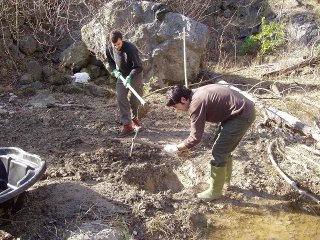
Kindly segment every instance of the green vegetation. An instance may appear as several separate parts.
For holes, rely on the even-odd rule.
[[[266,24],[264,16],[261,21],[261,32],[255,35],[252,35],[248,37],[240,47],[240,54],[242,55],[256,53],[258,50],[260,55],[264,55],[273,51],[284,42],[284,27],[285,27],[283,23],[277,23],[271,20],[269,24]]]

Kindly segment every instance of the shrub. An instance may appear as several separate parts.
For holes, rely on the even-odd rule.
[[[244,42],[240,47],[240,55],[253,54],[257,52],[259,48],[259,42],[256,37],[257,36],[252,35],[248,37],[247,37]]]
[[[258,49],[260,54],[264,55],[273,51],[283,43],[285,34],[284,33],[284,24],[282,23],[277,23],[273,21],[270,21],[269,24],[266,24],[264,16],[261,21],[261,32],[255,35],[252,35],[248,37],[240,47],[240,54],[243,55],[254,52]]]

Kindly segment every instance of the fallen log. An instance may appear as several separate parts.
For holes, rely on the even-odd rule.
[[[261,75],[263,77],[267,77],[271,76],[284,74],[290,71],[303,67],[316,63],[319,61],[320,61],[320,57],[313,57],[315,58],[308,59],[300,62],[291,66],[277,70],[269,72],[266,73]]]
[[[261,110],[265,112],[264,113],[269,119],[276,120],[279,118],[285,122],[289,127],[300,132],[309,137],[311,137],[318,142],[320,141],[320,133],[318,130],[311,127],[306,124],[302,121],[295,117],[287,113],[266,105],[262,105],[264,106],[261,106]]]
[[[307,124],[295,117],[285,112],[281,111],[269,106],[262,102],[258,100],[246,92],[239,89],[231,85],[224,81],[220,81],[217,83],[221,84],[226,85],[232,89],[233,89],[239,92],[251,100],[260,108],[264,115],[266,119],[269,119],[274,120],[277,122],[280,120],[284,121],[289,127],[304,134],[305,135],[311,137],[319,143],[320,141],[320,131],[307,125]]]

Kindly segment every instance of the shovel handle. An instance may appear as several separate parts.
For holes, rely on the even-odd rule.
[[[142,105],[144,105],[146,103],[144,99],[135,91],[129,83],[127,85],[126,82],[126,81],[124,77],[122,76],[120,76],[120,78],[122,81],[124,85],[126,85],[126,87],[128,87],[131,92],[136,96]]]

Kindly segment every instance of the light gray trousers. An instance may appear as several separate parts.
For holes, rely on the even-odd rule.
[[[116,85],[116,91],[118,104],[120,112],[120,120],[122,125],[125,125],[130,123],[132,119],[136,118],[137,120],[138,118],[138,109],[140,105],[140,101],[138,99],[135,95],[131,93],[129,89],[125,87],[120,79],[118,79]],[[143,95],[143,73],[141,73],[132,78],[131,85],[136,92],[142,97]],[[128,97],[129,93],[130,92],[130,97],[129,95]]]

